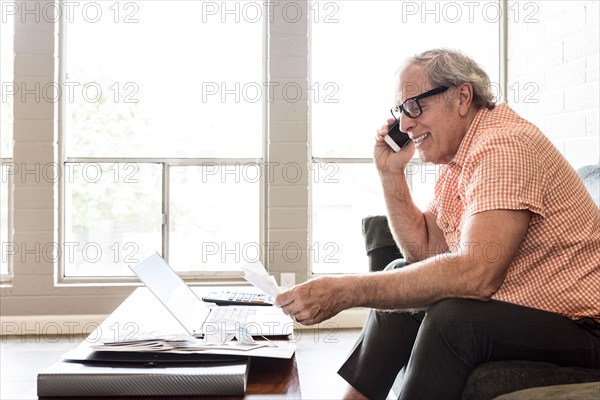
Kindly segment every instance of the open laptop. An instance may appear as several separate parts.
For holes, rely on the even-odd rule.
[[[145,285],[158,299],[191,336],[201,338],[217,331],[230,331],[239,327],[243,327],[253,336],[257,337],[290,336],[293,331],[293,320],[278,308],[274,306],[215,306],[204,303],[158,253],[154,253],[139,264],[130,267]]]

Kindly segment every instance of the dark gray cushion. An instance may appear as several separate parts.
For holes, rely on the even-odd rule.
[[[362,219],[362,232],[364,239],[367,254],[372,250],[377,248],[391,246],[395,246],[396,244],[389,227],[386,216],[379,215],[375,216],[369,216]]]
[[[383,270],[390,262],[403,257],[395,242],[390,230],[386,216],[369,216],[362,219],[362,231],[364,239],[366,251],[368,256],[369,268],[370,272]]]
[[[590,165],[579,168],[577,171],[588,191],[594,200],[596,204],[600,207],[600,165]]]
[[[542,362],[520,361],[498,361],[484,363],[473,370],[468,379],[463,392],[462,400],[491,400],[499,395],[533,387],[600,381],[600,369],[569,367],[561,367],[555,364]]]

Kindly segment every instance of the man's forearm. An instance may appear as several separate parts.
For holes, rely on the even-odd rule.
[[[392,234],[397,244],[405,258],[408,262],[414,262],[422,260],[432,255],[429,250],[430,247],[428,241],[427,226],[424,215],[413,202],[409,187],[404,176],[392,176],[382,175],[381,178],[387,210],[389,223]]]
[[[472,262],[469,255],[458,256],[454,254],[443,254],[414,264],[395,270],[346,277],[348,289],[345,293],[350,293],[349,304],[353,307],[366,307],[386,310],[411,309],[422,309],[427,308],[441,300],[449,298],[467,298],[481,300],[488,300],[492,293],[489,272],[483,267]]]

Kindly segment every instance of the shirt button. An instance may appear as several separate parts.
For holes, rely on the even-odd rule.
[[[456,197],[458,198],[456,199],[461,200],[461,196],[460,195]]]
[[[448,223],[445,223],[444,226],[446,229],[450,226],[449,225]]]

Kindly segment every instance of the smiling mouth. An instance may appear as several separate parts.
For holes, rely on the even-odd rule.
[[[425,134],[419,136],[415,138],[413,138],[413,142],[417,145],[424,141],[430,135],[429,133],[425,133]]]

